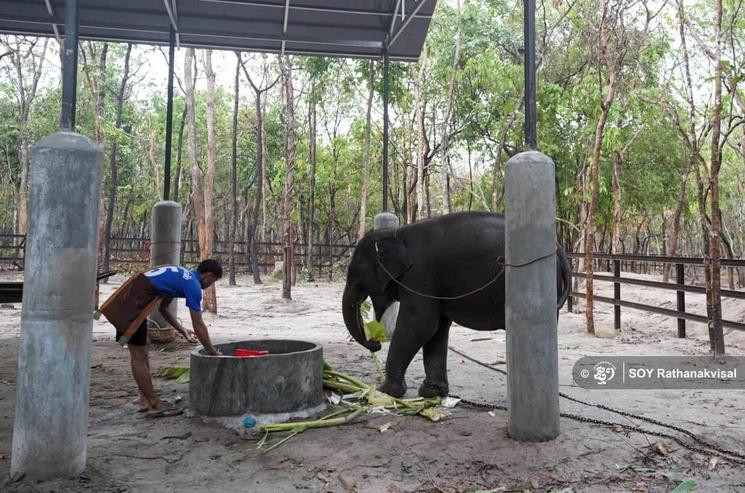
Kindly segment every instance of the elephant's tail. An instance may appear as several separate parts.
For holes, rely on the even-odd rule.
[[[568,298],[571,289],[572,277],[572,272],[570,260],[561,246],[557,242],[557,253],[561,278],[561,289],[559,293],[557,304],[557,310],[561,309]]]

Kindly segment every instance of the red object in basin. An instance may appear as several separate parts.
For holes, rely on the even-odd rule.
[[[250,358],[263,356],[269,354],[269,350],[256,350],[236,348],[235,351],[235,356],[241,358]]]

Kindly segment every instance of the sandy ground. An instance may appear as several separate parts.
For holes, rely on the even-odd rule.
[[[657,438],[647,434],[615,432],[612,427],[561,419],[561,436],[551,443],[529,444],[515,442],[506,435],[507,412],[457,407],[447,419],[435,424],[418,417],[370,415],[348,426],[306,431],[271,452],[256,451],[255,440],[188,415],[160,420],[143,419],[129,401],[136,395],[127,352],[112,341],[112,327],[104,321],[94,323],[88,466],[81,478],[46,482],[8,482],[15,397],[16,366],[21,305],[0,308],[0,491],[182,492],[186,491],[239,492],[470,492],[478,490],[535,491],[671,491],[674,486],[665,474],[696,480],[700,491],[745,491],[745,467],[722,460],[710,469],[710,455],[693,452],[667,439],[661,440],[670,452],[665,458],[650,451]],[[676,339],[676,320],[623,308],[623,330],[614,339],[586,335],[583,314],[562,312],[559,329],[561,391],[578,398],[615,407],[682,427],[725,447],[745,453],[745,426],[740,417],[745,407],[744,391],[691,390],[586,391],[573,384],[570,371],[575,361],[584,355],[659,355],[704,354],[708,351],[705,326],[689,323],[687,339]],[[376,378],[375,366],[363,348],[349,340],[339,309],[343,283],[305,283],[293,288],[293,302],[281,301],[281,285],[271,281],[255,287],[248,278],[240,278],[238,287],[218,286],[219,316],[207,320],[214,341],[223,342],[255,338],[298,338],[323,344],[325,359],[337,369],[372,383]],[[450,392],[475,401],[506,405],[506,377],[451,353],[449,360]],[[505,358],[505,332],[476,332],[456,326],[451,332],[451,346],[491,365]],[[190,345],[182,342],[152,347],[151,366],[188,365]],[[652,425],[561,399],[562,411],[653,429]],[[673,307],[676,294],[624,286],[624,298]],[[155,378],[156,386],[165,398],[181,396],[188,407],[188,385]],[[421,358],[417,356],[406,376],[411,397],[423,378]],[[745,355],[745,334],[728,332],[726,339],[729,353]],[[612,309],[599,303],[595,322],[603,333],[612,327]],[[745,302],[726,302],[724,317],[745,322]],[[688,295],[689,310],[704,313],[703,296]],[[102,288],[104,298],[123,280],[118,276]],[[645,469],[638,472],[620,467],[630,463]],[[610,295],[612,286],[599,283],[603,294]],[[378,429],[389,421],[393,425],[384,433]]]

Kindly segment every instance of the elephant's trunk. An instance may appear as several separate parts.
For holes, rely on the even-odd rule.
[[[363,322],[360,310],[360,306],[364,301],[367,296],[365,292],[354,288],[347,284],[343,296],[342,305],[343,316],[345,324],[351,336],[360,344],[371,351],[375,352],[381,349],[380,342],[367,340],[364,333]]]

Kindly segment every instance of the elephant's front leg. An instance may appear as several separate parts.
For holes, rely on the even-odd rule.
[[[419,396],[429,398],[439,396],[447,396],[449,391],[447,375],[447,359],[449,330],[451,325],[451,321],[444,318],[440,318],[436,332],[428,342],[423,347],[423,354],[425,373],[426,377],[419,389]]]
[[[439,317],[439,303],[418,297],[413,300],[401,300],[400,308],[395,330],[390,345],[386,361],[386,378],[380,389],[383,392],[395,397],[402,397],[406,392],[407,388],[405,380],[405,373],[412,359],[425,343],[430,340],[437,330]]]

